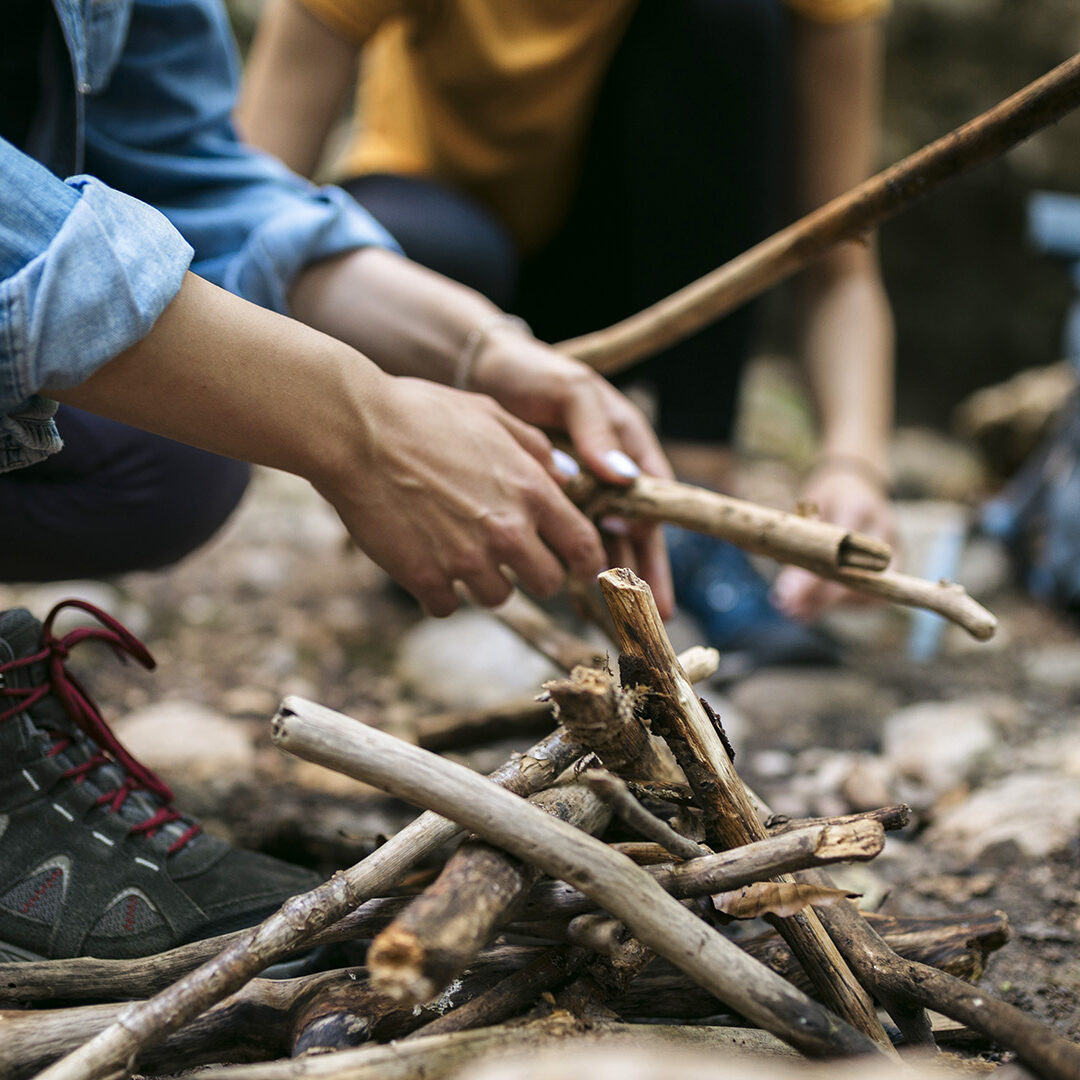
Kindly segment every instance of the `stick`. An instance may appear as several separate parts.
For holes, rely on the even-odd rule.
[[[965,628],[976,640],[989,640],[998,626],[995,616],[971,598],[959,584],[944,582],[936,583],[884,569],[888,558],[877,567],[865,567],[871,560],[865,545],[876,544],[887,553],[888,547],[869,537],[846,531],[837,526],[736,499],[687,484],[643,475],[627,488],[601,487],[579,477],[575,499],[594,519],[608,514],[667,522],[726,539],[747,550],[807,569],[820,576],[841,583],[854,590],[902,605],[926,608]]]
[[[538,876],[534,868],[484,843],[466,843],[451,857],[437,879],[373,940],[366,957],[374,986],[396,1000],[416,1004],[430,999],[448,985],[511,918]],[[530,804],[589,833],[601,829],[611,817],[604,805],[581,783],[562,784],[530,796]]]
[[[902,210],[942,182],[993,159],[1080,104],[1080,54],[1062,64],[991,109],[764,240],[716,270],[648,308],[608,328],[561,343],[558,348],[609,375],[688,336],[812,262],[839,242],[855,240]]]
[[[907,960],[898,955],[864,919],[853,905],[841,903],[821,910],[822,917],[842,952],[859,966],[860,975],[887,1008],[892,1004],[919,1012],[929,1008],[969,1026],[1016,1053],[1020,1061],[1046,1080],[1073,1080],[1080,1075],[1080,1047],[1055,1033],[1052,1029],[986,992],[932,967]],[[819,872],[807,871],[804,878],[815,883],[828,883],[827,877]]]
[[[581,666],[574,668],[569,678],[545,683],[543,688],[556,705],[556,715],[575,739],[595,753],[609,770],[622,776],[648,780],[668,780],[675,769],[661,754],[658,745],[635,712],[637,702],[633,694],[619,685],[609,671]]]
[[[273,740],[286,751],[372,783],[395,796],[452,814],[466,827],[493,843],[583,890],[614,916],[622,920],[643,945],[663,955],[756,1023],[810,1055],[868,1053],[877,1048],[872,1041],[748,959],[736,947],[668,896],[646,873],[596,839],[545,814],[466,769],[318,705],[291,696],[284,701],[273,725]]]
[[[423,748],[438,752],[469,746],[509,736],[550,730],[555,724],[550,703],[532,698],[521,698],[496,707],[459,710],[421,716],[415,723],[416,742]]]
[[[647,584],[626,568],[602,572],[599,581],[615,622],[624,684],[647,687],[654,728],[667,739],[695,794],[717,846],[730,848],[765,838],[767,834],[731,761],[726,744],[680,669]],[[867,996],[810,908],[774,924],[806,968],[825,1004],[884,1046],[891,1046]]]
[[[289,899],[278,911],[234,940],[223,952],[149,1000],[126,1005],[116,1022],[80,1049],[41,1074],[41,1080],[97,1080],[130,1074],[134,1054],[158,1041],[240,987],[278,958],[306,944],[315,934],[358,907],[363,900],[395,884],[415,862],[438,849],[460,831],[459,826],[435,814],[425,812],[365,859],[308,893]],[[549,785],[583,750],[560,728],[521,757],[511,760],[480,783],[490,783],[494,789],[526,795]]]
[[[791,831],[785,834],[679,863],[670,862],[641,867],[664,890],[678,899],[687,899],[729,890],[796,870],[838,862],[869,861],[884,848],[884,832],[877,822],[859,822],[847,825],[819,825]],[[522,919],[563,918],[592,910],[597,906],[588,895],[560,881],[543,881],[534,888],[521,915]]]
[[[648,839],[657,843],[679,859],[695,859],[712,853],[709,849],[675,831],[671,826],[650,812],[636,800],[624,782],[607,770],[591,769],[583,773],[583,778],[593,789],[629,827]]]
[[[774,509],[686,483],[658,477],[641,476],[628,488],[603,485],[582,473],[569,489],[572,498],[595,519],[611,515],[668,523],[730,541],[748,551],[797,565],[813,568],[822,563],[837,569],[847,567],[879,572],[888,566],[893,552],[888,544],[879,539],[814,518]]]

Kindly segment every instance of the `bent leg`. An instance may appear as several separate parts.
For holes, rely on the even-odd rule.
[[[250,466],[63,405],[56,418],[65,445],[62,451],[37,465],[0,475],[0,520],[7,526],[0,533],[0,581],[41,581],[114,574],[133,570],[156,569],[175,562],[208,540],[220,527],[239,502],[250,477]]]

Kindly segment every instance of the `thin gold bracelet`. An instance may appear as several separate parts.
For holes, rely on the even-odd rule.
[[[508,313],[500,312],[489,316],[472,327],[466,337],[455,366],[452,386],[460,390],[467,390],[476,358],[485,339],[492,330],[500,326],[514,326],[526,334],[531,334],[531,330],[526,322],[519,317]]]
[[[810,473],[814,475],[828,471],[847,471],[860,476],[886,494],[891,490],[892,482],[886,473],[867,459],[856,454],[840,453],[828,453],[818,457]]]

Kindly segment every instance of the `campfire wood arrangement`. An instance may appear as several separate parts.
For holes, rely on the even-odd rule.
[[[536,701],[434,718],[418,734],[429,747],[449,747],[507,722],[558,723],[555,731],[486,777],[310,701],[287,697],[273,721],[273,740],[284,750],[370,784],[424,809],[419,817],[362,860],[251,928],[137,961],[76,960],[0,965],[0,1032],[0,1075],[11,1080],[114,1080],[136,1071],[169,1073],[208,1064],[200,1080],[421,1080],[457,1075],[477,1058],[509,1049],[534,1053],[569,1044],[662,1049],[673,1076],[705,1076],[691,1052],[733,1050],[800,1063],[803,1073],[755,1071],[754,1078],[817,1076],[805,1059],[861,1057],[860,1078],[884,1076],[899,1046],[933,1049],[962,1031],[1009,1050],[1040,1078],[1080,1078],[1080,1048],[974,985],[988,953],[1005,942],[1009,929],[1001,913],[960,919],[897,920],[863,914],[822,867],[877,856],[887,831],[906,824],[906,807],[814,821],[779,822],[740,780],[721,722],[692,690],[718,663],[713,649],[674,655],[647,586],[626,569],[600,576],[618,654],[615,666],[518,597],[497,614],[567,672]],[[1080,57],[1076,57],[1000,105],[628,322],[562,346],[609,372],[670,342],[762,291],[841,241],[851,241],[947,177],[999,154],[1080,103]],[[671,522],[715,535],[893,602],[930,608],[984,640],[994,633],[995,618],[956,585],[921,581],[889,570],[890,550],[879,541],[823,523],[649,477],[617,490],[583,477],[572,494],[589,513]],[[341,968],[277,983],[257,977],[267,966],[298,949],[370,939],[364,968]],[[436,879],[418,895],[401,895],[409,871],[459,840]],[[757,916],[773,929],[739,943],[722,931],[731,918]],[[953,1022],[931,1024],[926,1009]]]
[[[777,822],[738,778],[721,724],[697,696],[687,675],[706,677],[717,661],[710,649],[674,654],[647,586],[628,570],[612,570],[599,581],[618,637],[617,675],[590,645],[543,625],[543,616],[518,602],[509,618],[573,668],[543,689],[560,725],[552,734],[487,777],[307,700],[286,697],[273,723],[273,740],[288,752],[355,777],[427,811],[370,855],[253,928],[141,961],[71,960],[0,967],[0,991],[6,1004],[134,997],[125,1003],[0,1011],[0,1075],[88,1080],[211,1064],[203,1079],[449,1077],[475,1058],[501,1051],[598,1039],[617,1045],[748,1051],[774,1059],[896,1055],[895,1045],[935,1046],[927,1008],[1010,1050],[1041,1077],[1080,1076],[1080,1048],[968,982],[1009,933],[1003,916],[911,921],[864,917],[821,868],[833,863],[872,859],[882,850],[886,830],[906,823],[905,807],[806,822]],[[274,983],[257,977],[266,965],[301,947],[370,938],[365,964]],[[446,859],[436,879],[416,896],[389,896],[409,870],[467,829],[469,834]],[[732,917],[763,917],[774,929],[738,944],[721,930]]]

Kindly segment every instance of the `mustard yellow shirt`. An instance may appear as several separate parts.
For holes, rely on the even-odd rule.
[[[633,12],[636,0],[378,0],[301,0],[316,17],[348,39],[365,45],[358,94],[356,132],[337,169],[342,176],[387,172],[427,176],[468,192],[500,218],[526,250],[537,245],[547,236],[567,206],[592,107],[605,72]],[[835,22],[877,16],[890,0],[786,0],[800,16]]]

